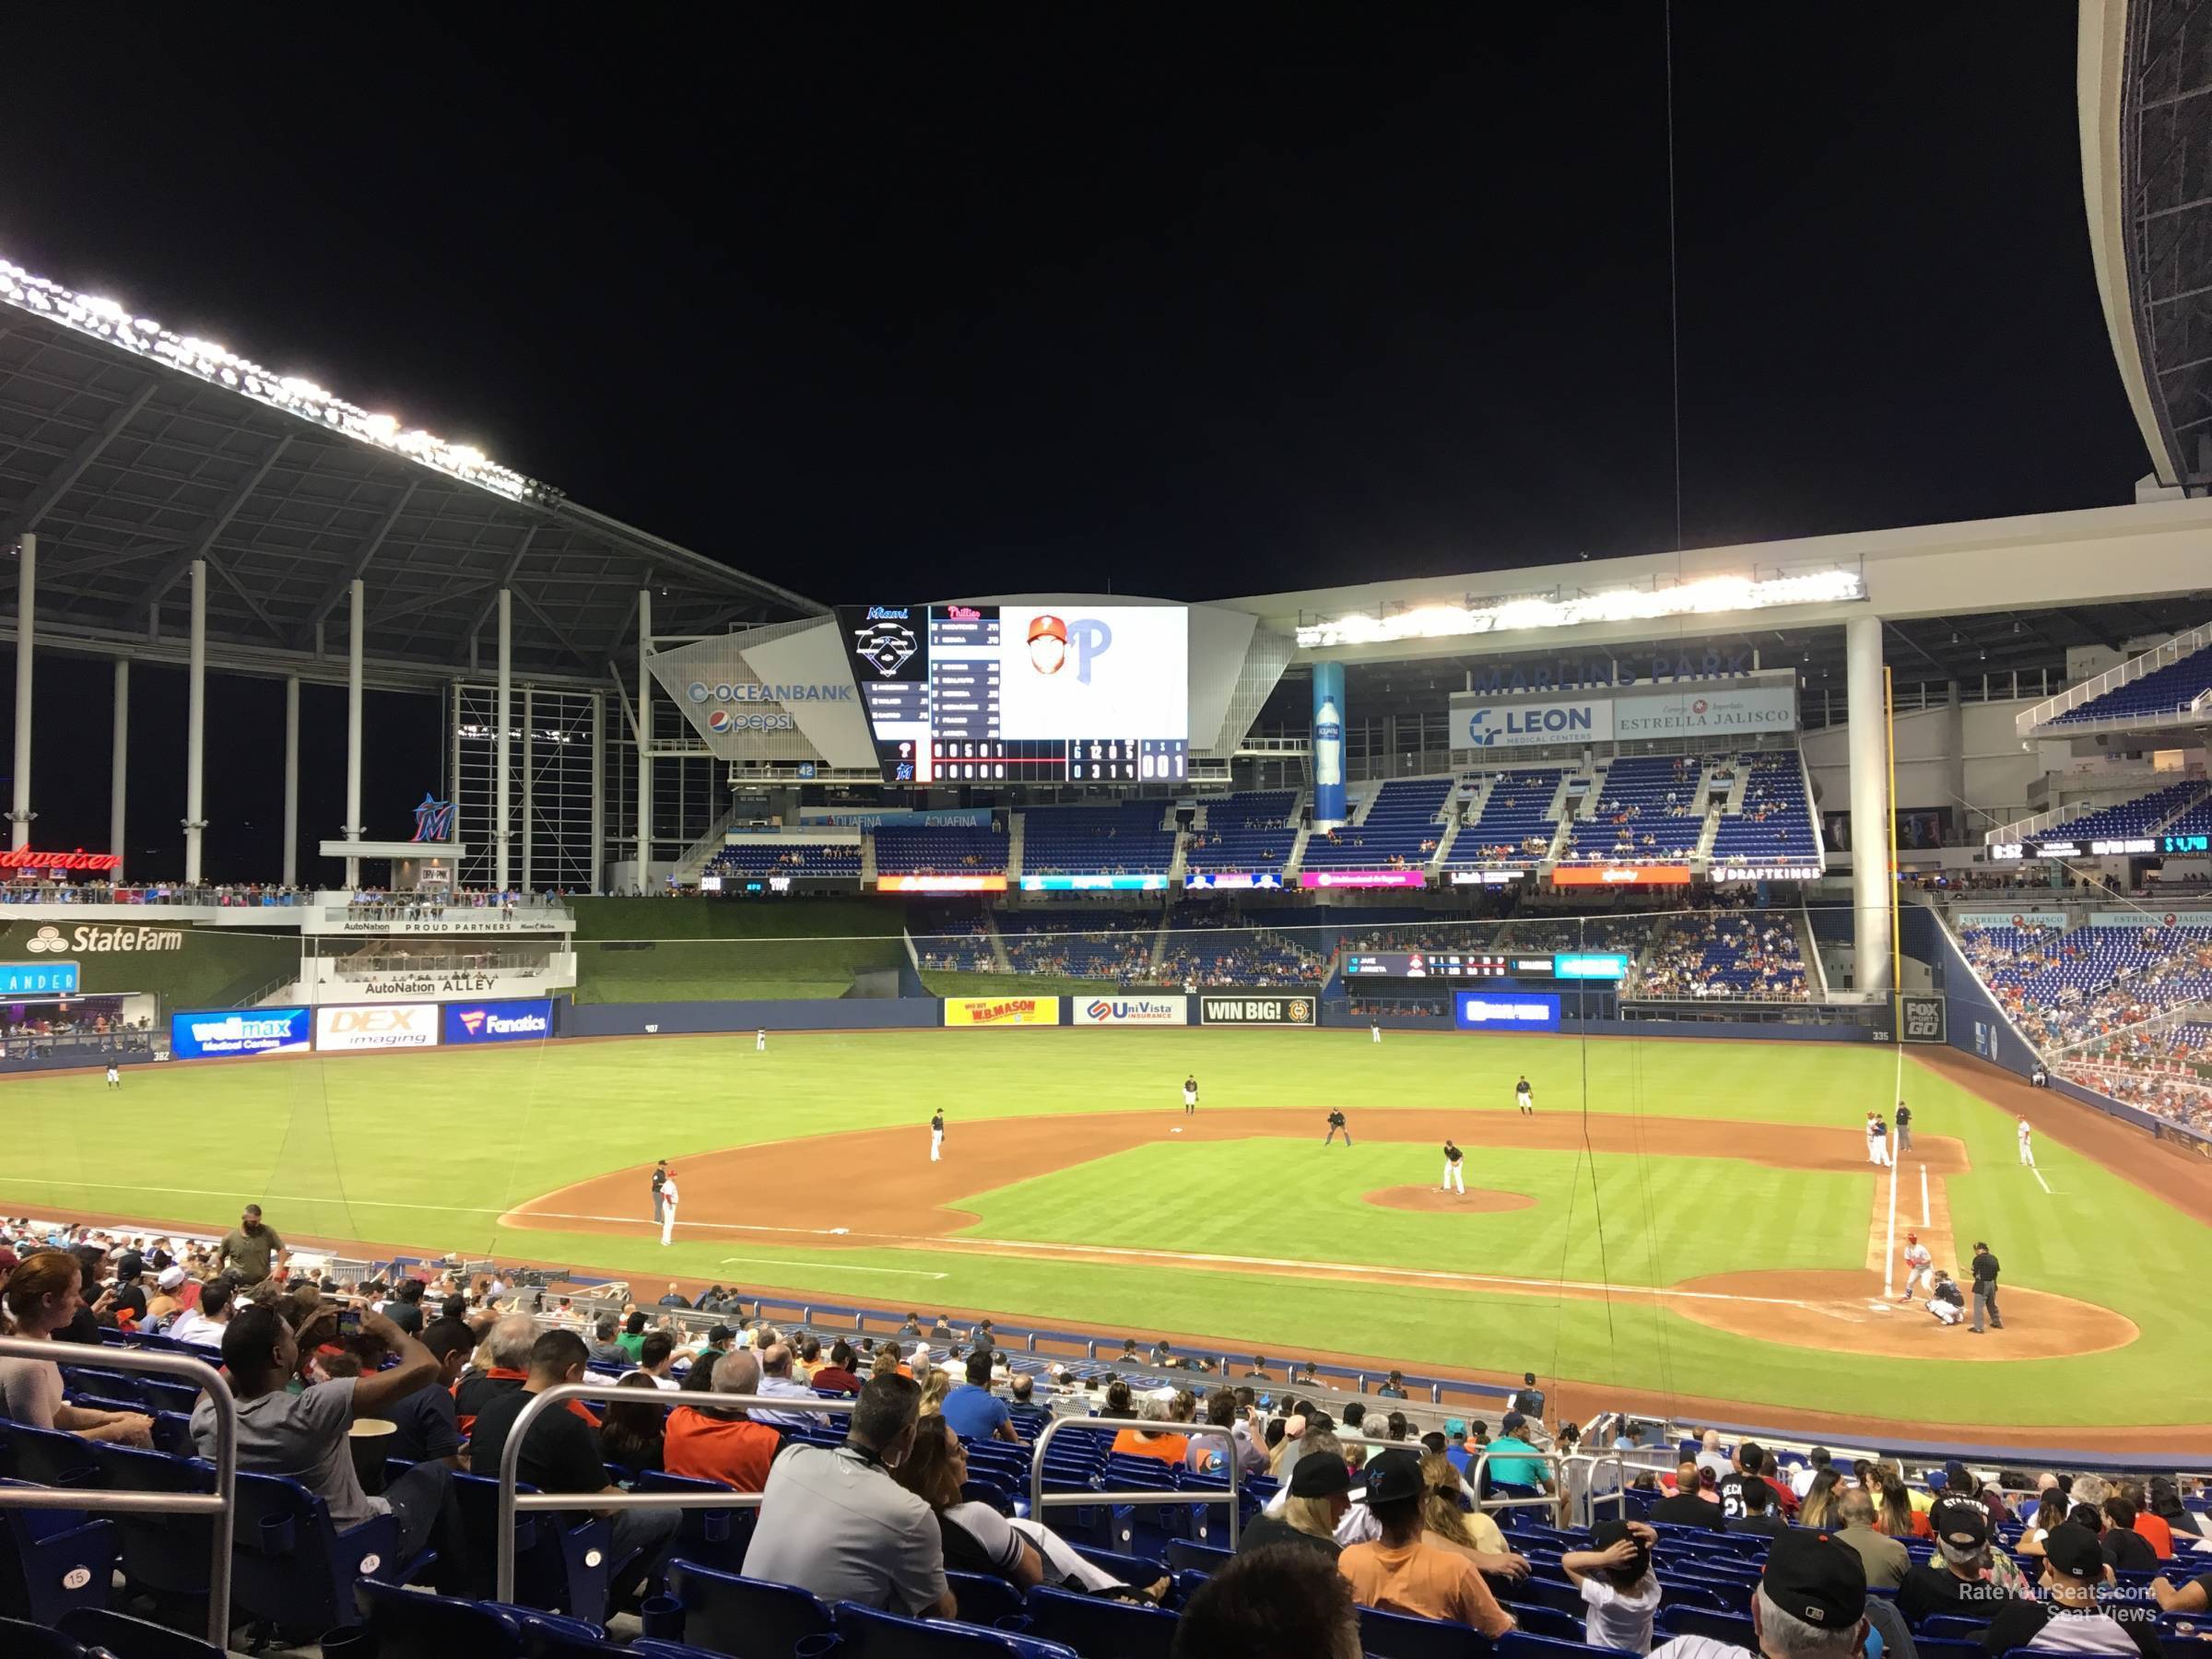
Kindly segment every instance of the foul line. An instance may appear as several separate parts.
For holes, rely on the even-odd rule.
[[[2040,1169],[2031,1163],[2030,1166],[2031,1172],[2047,1195],[2055,1195],[2041,1173]]]
[[[1238,1254],[1176,1252],[1031,1241],[887,1234],[853,1234],[843,1229],[784,1227],[759,1224],[678,1221],[675,1227],[724,1234],[759,1233],[779,1236],[844,1239],[850,1244],[990,1253],[1015,1252],[1076,1261],[1104,1257],[1167,1265],[1212,1265],[1369,1277],[1549,1293],[1560,1290],[1794,1308],[1811,1305],[1804,1299],[1546,1278]],[[466,1206],[265,1193],[264,1197],[288,1203],[343,1203],[353,1208],[378,1207],[447,1214],[512,1216],[519,1212],[489,1206]],[[656,1230],[648,1217],[530,1210],[522,1214],[524,1220],[582,1221],[636,1228],[641,1237]],[[79,1182],[53,1178],[45,1183],[97,1190],[234,1198],[241,1189],[209,1190]],[[815,1265],[827,1271],[920,1274],[920,1270],[893,1270],[811,1261],[802,1264],[779,1258],[760,1258],[780,1265]],[[508,1220],[513,1230],[531,1230]]]
[[[810,1263],[823,1270],[839,1273],[861,1273],[893,1276],[914,1277],[940,1281],[949,1276],[946,1273],[921,1270],[893,1269],[858,1265]],[[803,1265],[784,1258],[768,1258],[747,1256],[721,1257],[721,1265],[743,1263],[789,1267]]]

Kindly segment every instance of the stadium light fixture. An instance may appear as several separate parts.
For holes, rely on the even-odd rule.
[[[1301,648],[1326,648],[1487,634],[1598,623],[1641,622],[1685,617],[1713,616],[1780,606],[1860,601],[1867,597],[1864,575],[1854,569],[1837,568],[1767,577],[1716,575],[1661,587],[1657,584],[1581,593],[1569,596],[1529,596],[1428,604],[1383,615],[1357,613],[1296,629],[1296,641]]]
[[[550,504],[561,499],[553,488],[494,463],[472,446],[450,443],[423,430],[402,431],[396,418],[362,410],[303,377],[276,374],[215,343],[169,332],[153,320],[135,317],[112,299],[82,295],[0,258],[0,301],[123,349],[326,428],[513,500]]]

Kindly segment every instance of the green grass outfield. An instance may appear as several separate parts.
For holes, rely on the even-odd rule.
[[[242,1200],[262,1201],[281,1230],[606,1266],[645,1285],[670,1275],[794,1288],[892,1308],[984,1307],[1118,1328],[1209,1332],[1264,1351],[1312,1348],[1549,1375],[1772,1406],[1993,1426],[2200,1424],[2212,1308],[2176,1290],[2212,1271],[2212,1230],[2046,1137],[2038,1146],[2048,1194],[2015,1160],[2011,1116],[1935,1076],[1905,1066],[1916,1129],[1964,1140],[1976,1168],[1947,1181],[1956,1236],[1995,1243],[2009,1282],[2095,1301],[2132,1318],[2143,1333],[2130,1349],[2077,1359],[1972,1363],[1822,1352],[1727,1335],[1646,1303],[1147,1265],[1117,1266],[919,1248],[830,1251],[756,1234],[735,1243],[500,1230],[497,1218],[516,1204],[603,1171],[723,1147],[839,1130],[984,1117],[1152,1108],[1171,1114],[1185,1071],[1200,1076],[1207,1114],[1265,1105],[1347,1110],[1361,1138],[1351,1153],[1278,1140],[1145,1147],[965,1199],[982,1237],[1648,1284],[1729,1270],[1862,1265],[1876,1176],[1760,1170],[1726,1158],[1730,1120],[1850,1126],[1893,1098],[1890,1052],[1841,1045],[1406,1035],[1372,1045],[1364,1031],[1060,1030],[777,1035],[759,1055],[748,1037],[519,1045],[455,1052],[134,1068],[115,1093],[96,1076],[28,1077],[0,1084],[9,1130],[0,1144],[0,1210],[98,1212],[226,1225]],[[1536,1195],[1531,1209],[1451,1217],[1378,1210],[1357,1196],[1374,1186],[1433,1182],[1434,1145],[1392,1138],[1388,1108],[1407,1105],[1510,1112],[1512,1079],[1524,1069],[1547,1114],[1589,1109],[1713,1119],[1712,1157],[1597,1158],[1562,1154],[1473,1147],[1469,1183]],[[775,1194],[763,1192],[758,1222],[776,1224]]]

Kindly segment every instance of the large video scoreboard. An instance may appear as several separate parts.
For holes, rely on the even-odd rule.
[[[1018,783],[1183,782],[1187,775],[1187,617],[1179,607],[1047,604],[843,606],[839,617],[886,783],[979,782]]]

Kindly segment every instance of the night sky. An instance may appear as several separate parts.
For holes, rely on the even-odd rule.
[[[398,12],[267,15],[252,26],[136,18],[107,45],[56,14],[14,19],[0,253],[488,453],[602,511],[828,601],[1061,587],[1202,597],[1674,547],[1664,13],[1659,6],[1405,7],[1205,13],[922,8],[900,19],[728,8],[521,24]],[[1684,540],[1690,546],[2123,502],[2147,464],[2110,358],[2080,202],[2072,8],[1834,7],[1775,29],[1738,6],[1677,5],[1674,18]],[[105,841],[104,751],[87,811]]]

